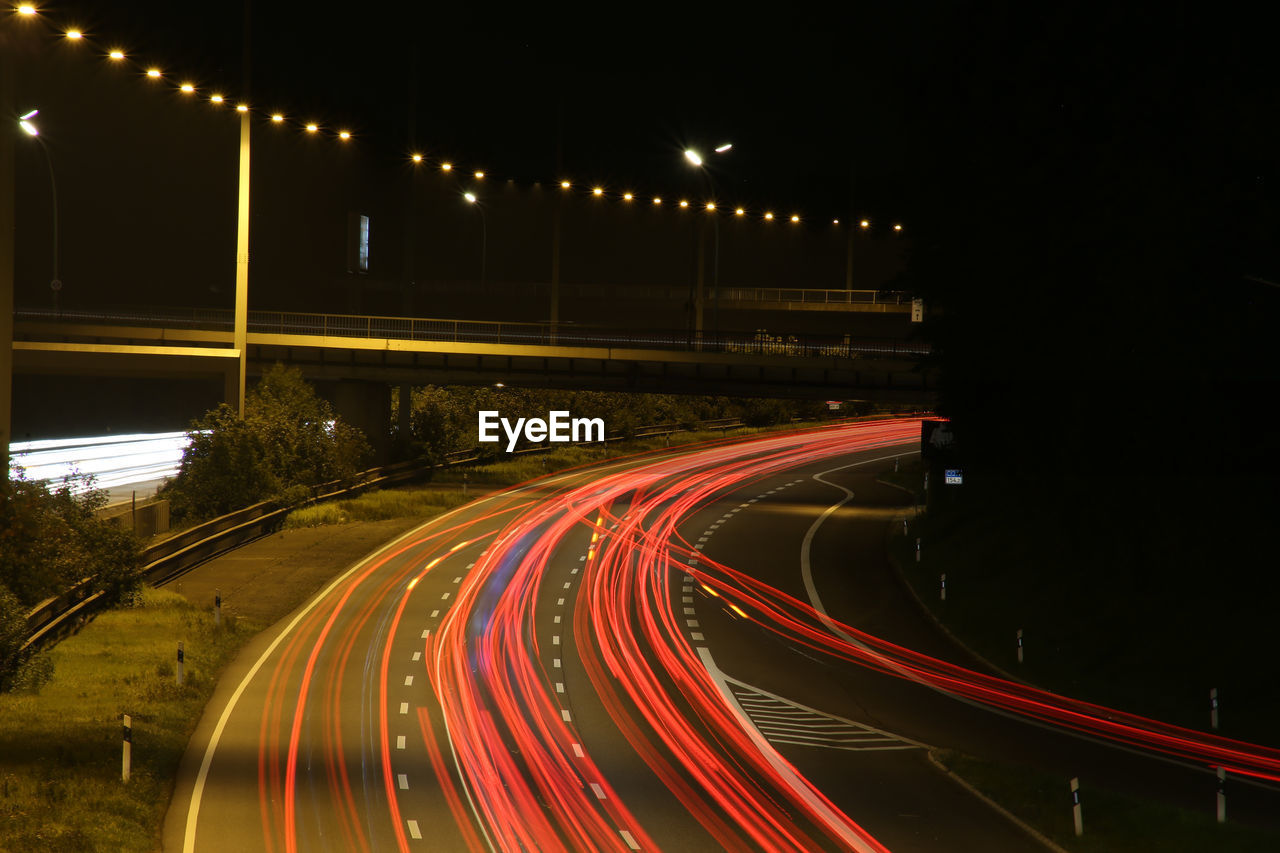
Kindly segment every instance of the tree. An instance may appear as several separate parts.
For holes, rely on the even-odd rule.
[[[354,475],[371,451],[360,431],[336,418],[328,402],[318,397],[297,369],[275,365],[246,396],[245,416],[242,421],[231,407],[223,403],[193,422],[179,475],[164,490],[176,518],[205,518],[220,515],[271,498],[280,497],[294,487],[315,485]]]

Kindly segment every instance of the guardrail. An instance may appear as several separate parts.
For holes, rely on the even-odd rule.
[[[263,502],[202,523],[146,548],[143,552],[142,580],[153,585],[162,585],[206,561],[270,533],[279,526],[290,512],[313,503],[353,495],[372,487],[388,487],[411,481],[433,468],[417,460],[371,469],[349,478],[312,487],[312,496],[299,504],[282,505],[275,501]],[[37,605],[27,615],[26,639],[21,647],[24,652],[62,638],[73,632],[103,604],[103,593],[96,588],[95,579],[89,576],[66,591]],[[672,423],[638,427],[634,437],[653,437],[684,430],[684,425]],[[451,466],[480,461],[472,449],[447,454],[445,465]],[[697,422],[701,429],[730,429],[742,425],[741,420],[729,418]],[[547,452],[558,446],[523,447],[516,454]],[[625,436],[616,434],[605,441],[624,440]]]
[[[249,333],[301,335],[335,338],[374,338],[430,342],[538,346],[655,349],[753,355],[821,356],[848,358],[922,357],[930,352],[928,344],[891,338],[859,338],[833,335],[773,336],[766,330],[744,333],[679,330],[636,330],[583,326],[570,323],[517,322],[254,311],[248,314]],[[48,321],[65,323],[126,324],[145,327],[188,328],[231,331],[234,323],[230,310],[160,309],[137,312],[54,311],[47,309],[22,309],[14,313],[17,321]],[[834,293],[865,294],[871,291],[805,291],[817,294]]]

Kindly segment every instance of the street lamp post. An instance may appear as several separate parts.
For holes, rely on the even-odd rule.
[[[53,217],[52,246],[52,276],[50,287],[53,294],[55,313],[58,309],[58,295],[62,285],[59,275],[59,221],[57,184],[51,155],[37,127],[32,120],[40,111],[34,109],[20,117],[19,122],[21,128],[38,142],[45,157],[50,179]]]
[[[486,282],[487,238],[487,225],[483,205],[480,204],[475,194],[467,191],[464,195],[465,200],[479,211],[482,223],[481,275],[480,280],[482,287]]]
[[[706,210],[712,217],[714,236],[712,289],[713,299],[713,329],[718,337],[718,312],[719,300],[718,275],[720,243],[717,207],[713,199],[706,204]],[[703,157],[695,150],[691,148],[685,150],[684,155],[691,165],[698,169],[706,181],[709,194],[714,196],[714,183],[709,172],[705,167]],[[703,296],[700,285],[695,301],[695,332],[701,349]],[[714,149],[716,154],[723,154],[732,148],[732,143],[724,143]],[[699,261],[699,270],[701,270],[701,261]]]

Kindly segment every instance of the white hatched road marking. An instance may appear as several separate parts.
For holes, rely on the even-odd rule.
[[[736,702],[759,732],[773,745],[783,744],[849,751],[884,751],[922,748],[923,744],[834,715],[828,714],[725,676]]]

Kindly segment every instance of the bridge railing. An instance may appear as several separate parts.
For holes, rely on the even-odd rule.
[[[925,356],[930,351],[927,344],[893,338],[852,338],[846,335],[774,335],[763,329],[752,332],[694,332],[690,330],[636,330],[585,326],[569,323],[491,321],[257,311],[248,314],[248,331],[255,333],[347,338],[392,339],[452,343],[678,350],[733,354],[855,358],[896,358]],[[209,309],[148,309],[144,311],[63,311],[57,314],[47,309],[22,309],[15,314],[17,320],[231,330],[233,322],[232,311]]]

